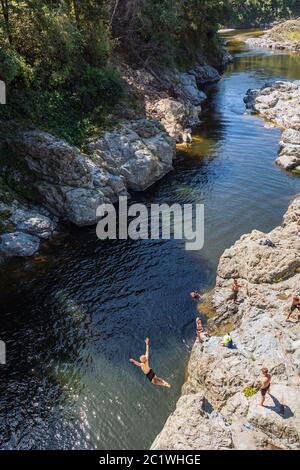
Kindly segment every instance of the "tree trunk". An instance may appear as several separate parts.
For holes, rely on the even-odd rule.
[[[80,25],[80,8],[79,1],[77,0],[73,0],[73,4],[75,17],[78,28]]]

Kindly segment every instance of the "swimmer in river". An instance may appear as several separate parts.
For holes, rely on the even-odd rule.
[[[171,387],[171,385],[162,379],[158,377],[157,376],[154,371],[150,368],[149,363],[149,338],[146,338],[145,342],[146,344],[146,351],[144,355],[140,356],[140,362],[137,361],[133,359],[130,359],[130,362],[141,368],[144,374],[152,384],[169,388]]]

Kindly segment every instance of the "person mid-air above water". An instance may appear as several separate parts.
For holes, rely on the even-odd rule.
[[[171,385],[162,379],[158,377],[157,376],[154,371],[150,368],[149,363],[149,338],[146,338],[145,342],[146,344],[146,351],[144,355],[140,356],[140,362],[137,361],[133,359],[130,359],[130,362],[141,368],[143,372],[152,384],[169,388],[171,387]]]

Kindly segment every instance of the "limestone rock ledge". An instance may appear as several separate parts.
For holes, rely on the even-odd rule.
[[[276,163],[283,168],[287,170],[292,170],[296,172],[300,172],[300,85],[297,83],[277,81],[271,84],[266,84],[261,90],[248,90],[244,99],[247,109],[262,116],[269,122],[279,127],[283,130],[281,137],[279,154]]]
[[[230,248],[226,250],[220,259],[213,297],[213,302],[216,312],[215,317],[209,321],[210,330],[222,328],[231,332],[236,348],[231,350],[220,346],[220,337],[212,335],[206,343],[195,342],[188,366],[188,377],[175,411],[168,419],[162,431],[152,445],[152,449],[186,449],[190,450],[207,449],[300,449],[300,324],[295,313],[287,323],[285,318],[291,303],[286,294],[300,291],[300,239],[298,235],[300,219],[300,194],[290,205],[281,225],[267,234],[255,230],[251,233],[243,236]],[[247,396],[245,389],[252,390],[259,387],[261,379],[260,369],[267,366],[272,374],[271,396],[267,396],[264,408],[258,405],[260,395]],[[233,277],[242,285],[237,305],[228,300]],[[258,243],[267,238],[273,241],[275,248]]]
[[[30,256],[39,250],[41,240],[51,238],[56,227],[58,219],[69,221],[79,226],[93,225],[97,223],[96,208],[103,203],[116,203],[119,196],[128,195],[128,191],[143,191],[161,178],[173,168],[173,160],[176,151],[175,140],[171,138],[158,120],[137,119],[121,125],[118,129],[105,132],[103,136],[86,146],[85,152],[50,134],[39,131],[24,132],[13,144],[15,154],[27,165],[29,173],[23,183],[37,193],[41,206],[37,207],[21,202],[14,198],[10,204],[3,204],[0,208],[0,232],[0,257]]]
[[[134,69],[126,65],[122,65],[122,75],[124,80],[130,89],[140,100],[143,112],[148,119],[158,119],[164,126],[171,137],[175,138],[177,142],[186,141],[187,130],[200,122],[201,105],[206,100],[206,95],[202,89],[204,84],[217,82],[221,77],[218,71],[210,65],[206,64],[198,64],[191,69],[185,72],[180,72],[176,70],[156,70]],[[225,49],[223,52],[223,63],[219,64],[222,69],[233,59]]]
[[[15,150],[18,155],[25,160],[29,168],[35,177],[33,184],[48,209],[54,214],[79,226],[92,225],[97,223],[96,210],[101,203],[115,203],[120,195],[127,195],[129,190],[142,191],[161,178],[172,169],[172,165],[175,154],[175,141],[166,132],[161,124],[154,120],[139,119],[123,125],[118,129],[109,132],[105,132],[103,136],[94,142],[87,145],[85,153],[63,140],[44,132],[37,131],[24,133],[15,144]]]

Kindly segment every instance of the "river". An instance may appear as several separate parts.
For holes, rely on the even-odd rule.
[[[188,294],[193,289],[207,289],[213,286],[218,259],[224,250],[243,234],[255,228],[266,232],[279,223],[290,199],[300,190],[299,178],[278,168],[274,162],[278,150],[279,130],[266,128],[262,119],[245,113],[243,98],[248,88],[259,88],[267,81],[277,79],[300,79],[300,57],[283,53],[249,49],[236,39],[237,32],[227,34],[234,60],[219,83],[207,87],[208,96],[201,123],[195,131],[195,141],[190,148],[179,147],[173,171],[145,193],[134,196],[134,200],[146,203],[205,203],[205,244],[201,251],[185,251],[183,242],[177,240],[121,241],[97,241],[94,227],[81,229],[70,227],[45,247],[39,255],[25,262],[12,262],[3,269],[0,276],[0,298],[1,314],[0,337],[7,344],[7,365],[0,368],[0,449],[148,449],[179,398],[190,348],[195,337],[194,324],[196,309]],[[138,358],[143,351],[145,336],[151,337],[151,363],[156,372],[172,384],[170,391],[152,386],[129,361],[129,357]]]

